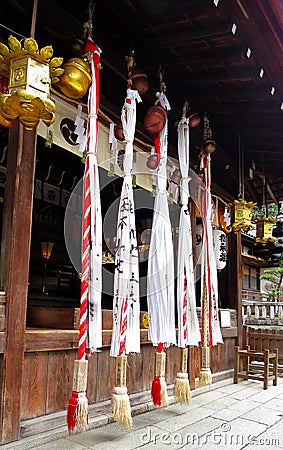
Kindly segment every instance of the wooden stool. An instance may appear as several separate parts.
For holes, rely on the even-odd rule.
[[[239,346],[235,347],[234,379],[234,383],[238,384],[238,378],[251,379],[263,381],[265,390],[268,389],[268,382],[273,379],[273,385],[276,386],[277,384],[278,370],[278,349],[276,348],[271,352],[268,350],[264,350],[263,352],[252,350],[250,350],[250,346],[248,345],[245,350],[240,350]],[[245,369],[242,371],[239,370],[242,357],[244,360],[244,365]]]

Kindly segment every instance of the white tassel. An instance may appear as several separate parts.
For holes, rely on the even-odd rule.
[[[160,377],[160,384],[161,390],[160,392],[161,406],[166,406],[168,405],[168,401],[167,386],[166,381],[164,377]]]
[[[111,404],[111,411],[113,414],[115,421],[118,421],[127,428],[131,428],[132,426],[131,408],[129,398],[127,391],[127,387],[122,387],[118,386],[113,389],[113,394]]]
[[[189,405],[191,397],[190,385],[187,373],[179,372],[178,371],[176,378],[174,388],[174,396],[178,402],[179,401],[182,405],[184,403]]]
[[[212,384],[212,375],[211,370],[208,366],[208,368],[201,368],[200,372],[199,381],[200,386],[208,385]]]

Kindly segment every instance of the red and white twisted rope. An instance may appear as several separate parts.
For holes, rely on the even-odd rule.
[[[81,289],[80,316],[79,337],[78,360],[84,359],[86,352],[88,316],[88,309],[90,290],[90,275],[91,253],[91,244],[95,237],[91,235],[91,228],[95,230],[96,218],[96,211],[92,202],[92,181],[98,177],[97,167],[92,157],[97,154],[98,134],[98,122],[97,117],[99,102],[100,80],[99,76],[100,54],[100,49],[89,39],[86,45],[85,51],[90,55],[90,63],[92,75],[92,84],[90,88],[88,99],[88,109],[89,113],[87,127],[87,151],[83,183],[83,214],[82,237],[82,266]]]

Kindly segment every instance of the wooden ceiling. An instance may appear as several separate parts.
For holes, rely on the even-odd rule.
[[[170,154],[176,157],[177,128],[176,124],[181,117],[184,102],[188,101],[191,107],[203,117],[207,112],[217,149],[212,156],[212,179],[233,197],[243,194],[245,199],[255,201],[260,205],[264,202],[278,202],[283,200],[282,156],[283,152],[283,111],[281,107],[283,100],[283,6],[282,0],[124,0],[96,0],[93,18],[93,38],[102,49],[101,96],[101,109],[113,114],[113,120],[118,119],[125,95],[127,70],[125,58],[134,49],[137,67],[145,69],[150,81],[150,88],[138,110],[138,127],[146,142],[151,143],[153,138],[145,133],[143,118],[147,108],[155,102],[159,84],[158,74],[162,69],[168,99],[172,108],[169,114],[169,132]],[[63,56],[65,60],[72,56],[72,41],[83,36],[83,25],[87,19],[89,2],[85,0],[74,3],[67,0],[38,0],[35,37],[43,45],[52,43],[57,56]],[[1,14],[1,23],[11,30],[0,26],[0,37],[5,40],[12,30],[23,36],[29,36],[34,1],[7,0],[5,10]],[[199,127],[192,130],[191,159],[196,165],[202,139],[203,120]]]

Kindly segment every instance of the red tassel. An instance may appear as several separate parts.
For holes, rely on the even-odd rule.
[[[163,343],[158,343],[158,348],[157,349],[158,353],[161,353],[162,352],[164,347]]]
[[[72,391],[72,397],[70,398],[67,410],[67,421],[69,433],[70,435],[76,427],[78,431],[86,431],[88,424],[88,401],[85,392],[80,392]]]
[[[161,387],[160,378],[157,376],[155,376],[153,381],[152,384],[151,394],[154,405],[155,406],[161,406]]]
[[[71,398],[70,398],[67,410],[67,422],[69,434],[70,434],[73,432],[76,425],[76,412],[78,404],[78,393],[73,391],[72,394]]]

